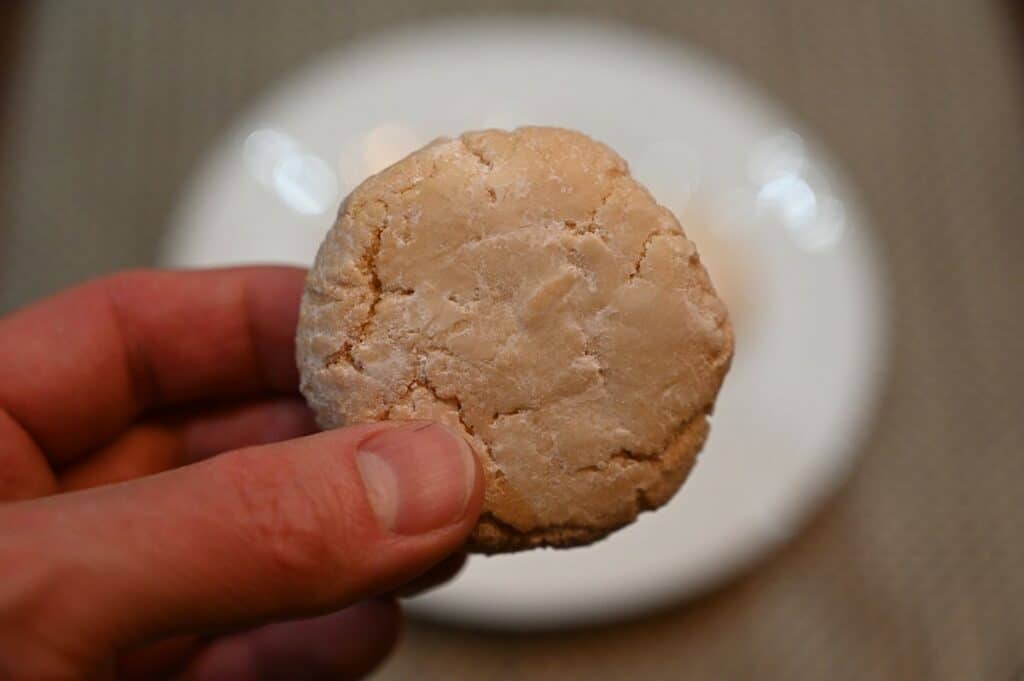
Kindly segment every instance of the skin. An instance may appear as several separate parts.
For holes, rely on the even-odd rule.
[[[433,586],[456,574],[465,557],[457,553],[480,513],[483,477],[478,473],[462,514],[430,531],[401,535],[380,524],[371,507],[354,459],[361,443],[396,424],[368,424],[317,434],[310,414],[298,396],[293,341],[305,272],[296,269],[262,267],[188,272],[139,271],[114,275],[78,286],[0,320],[0,679],[178,678],[235,681],[272,678],[359,678],[373,669],[395,644],[401,620],[396,598]]]

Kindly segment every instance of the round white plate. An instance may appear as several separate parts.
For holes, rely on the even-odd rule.
[[[698,593],[731,576],[786,539],[846,474],[878,391],[884,338],[880,272],[858,206],[830,160],[774,103],[718,65],[669,42],[611,24],[500,18],[470,22],[421,25],[371,37],[317,62],[271,90],[218,144],[194,177],[167,234],[162,261],[176,266],[251,262],[310,263],[342,197],[365,177],[433,138],[476,128],[540,124],[575,127],[616,148],[660,201],[677,211],[731,308],[737,333],[736,358],[716,407],[711,437],[689,481],[671,503],[592,547],[474,559],[454,583],[412,601],[408,608],[421,615],[488,627],[535,628],[587,624],[635,614]]]

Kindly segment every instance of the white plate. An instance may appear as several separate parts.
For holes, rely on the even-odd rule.
[[[573,21],[494,19],[474,22],[433,24],[370,37],[305,69],[272,90],[217,145],[191,182],[166,237],[163,262],[179,266],[264,261],[309,264],[341,198],[364,177],[432,138],[481,127],[509,127],[526,123],[561,125],[583,130],[620,152],[661,201],[678,211],[731,308],[737,330],[737,356],[716,408],[711,438],[689,482],[669,505],[592,547],[475,559],[454,583],[409,603],[410,610],[421,615],[489,627],[530,628],[579,625],[636,614],[693,595],[728,578],[789,537],[846,475],[877,394],[883,359],[883,312],[879,269],[858,206],[830,160],[772,102],[716,64],[673,44],[617,26]]]

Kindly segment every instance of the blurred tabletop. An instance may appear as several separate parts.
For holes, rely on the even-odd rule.
[[[778,99],[828,146],[852,180],[867,208],[886,260],[891,312],[890,370],[881,407],[852,479],[796,540],[744,578],[714,593],[641,620],[573,632],[507,635],[412,622],[396,655],[378,672],[379,679],[908,679],[1021,681],[1024,677],[1024,348],[1024,81],[1020,26],[1006,4],[976,1],[807,0],[687,2],[593,0],[554,3],[566,11],[631,23],[685,41],[724,61]],[[23,8],[16,50],[5,37],[3,56],[18,65],[6,87],[0,166],[0,312],[99,272],[149,263],[183,182],[213,139],[269,84],[322,52],[378,28],[435,17],[509,10],[500,2],[382,0],[357,6],[339,2],[230,0],[218,3],[98,0],[91,2],[40,2]],[[515,11],[550,11],[550,2],[515,2]]]

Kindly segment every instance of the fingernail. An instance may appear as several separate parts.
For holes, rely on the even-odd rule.
[[[356,460],[370,505],[383,529],[404,535],[420,534],[447,526],[462,516],[475,483],[476,469],[474,454],[465,439],[445,426],[433,423],[418,422],[379,431],[359,445]]]

